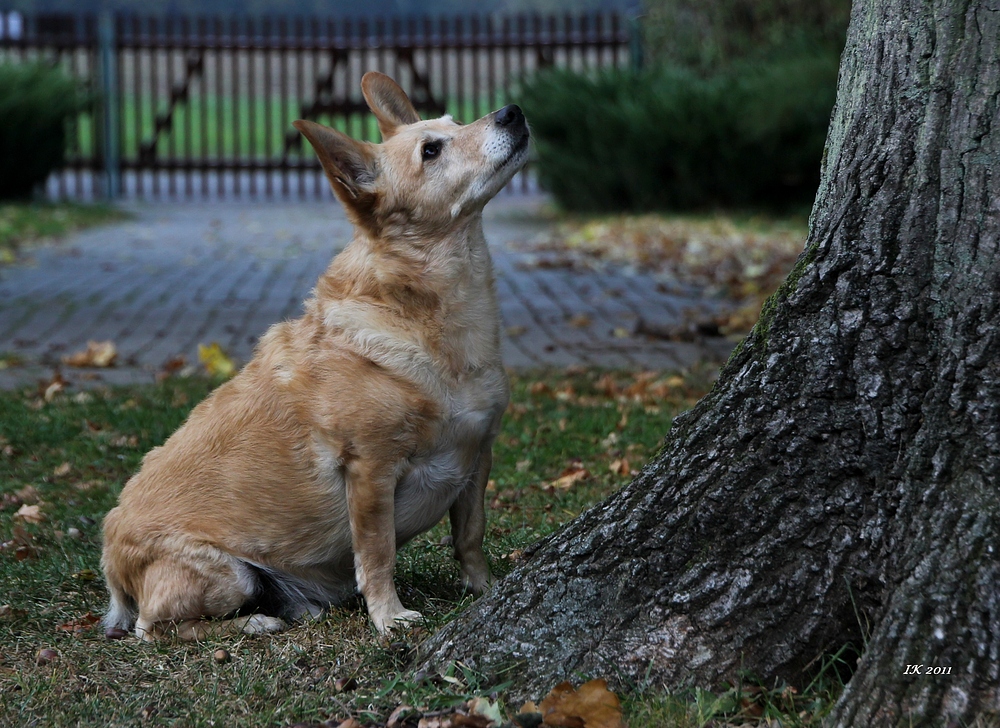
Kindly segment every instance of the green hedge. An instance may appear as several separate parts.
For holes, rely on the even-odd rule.
[[[784,209],[808,204],[815,193],[826,132],[835,97],[838,58],[830,53],[758,63],[739,63],[706,78],[679,66],[646,71],[606,71],[590,76],[559,70],[543,71],[522,85],[519,99],[535,136],[540,181],[567,210],[691,210],[718,206]]]
[[[83,108],[86,100],[77,83],[59,70],[40,64],[0,64],[0,156],[4,170],[0,177],[0,199],[22,198],[29,197],[37,187],[44,182],[52,171],[62,166],[65,160],[67,122]]]
[[[836,52],[844,46],[852,0],[645,0],[642,27],[643,43],[646,56],[652,64],[677,64],[702,70],[715,70],[747,58],[768,59],[799,51],[814,52],[820,47]]]

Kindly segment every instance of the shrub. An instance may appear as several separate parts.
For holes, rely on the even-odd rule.
[[[749,58],[771,58],[787,54],[789,48],[828,48],[836,52],[843,47],[851,8],[850,0],[646,0],[644,6],[646,11],[642,26],[645,51],[650,61],[657,64],[672,63],[705,70],[717,69],[739,60]]]
[[[836,88],[837,57],[827,54],[759,63],[740,63],[706,78],[678,66],[646,71],[606,71],[590,76],[559,70],[543,71],[522,85],[520,100],[535,135],[540,181],[569,210],[687,210],[721,206],[784,209],[809,203],[818,184],[821,157]]]
[[[77,83],[59,70],[37,63],[13,64],[0,64],[0,158],[3,164],[3,172],[0,176],[0,199],[29,197],[37,186],[45,181],[51,172],[63,165],[65,158],[67,122],[84,107],[86,100]]]

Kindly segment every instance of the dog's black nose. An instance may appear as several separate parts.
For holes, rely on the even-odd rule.
[[[495,119],[497,124],[501,126],[508,126],[512,124],[524,124],[524,116],[518,105],[511,104],[504,107],[497,112]]]

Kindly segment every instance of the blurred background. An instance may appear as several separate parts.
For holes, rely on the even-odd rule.
[[[359,81],[365,70],[381,70],[397,78],[426,116],[449,113],[466,122],[513,100],[523,106],[537,141],[532,164],[512,185],[513,192],[549,191],[562,209],[586,212],[730,209],[796,210],[808,205],[816,188],[849,10],[849,0],[508,0],[248,0],[8,0],[0,5],[0,197],[119,198],[315,197],[330,194],[314,160],[289,122],[306,117],[376,141],[378,132],[360,97]]]

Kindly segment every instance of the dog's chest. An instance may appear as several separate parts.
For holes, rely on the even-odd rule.
[[[495,437],[508,396],[503,372],[493,372],[450,391],[447,413],[435,439],[412,457],[397,486],[395,502],[397,537],[402,542],[434,525],[447,511],[462,488],[469,484],[474,476],[481,453]]]

